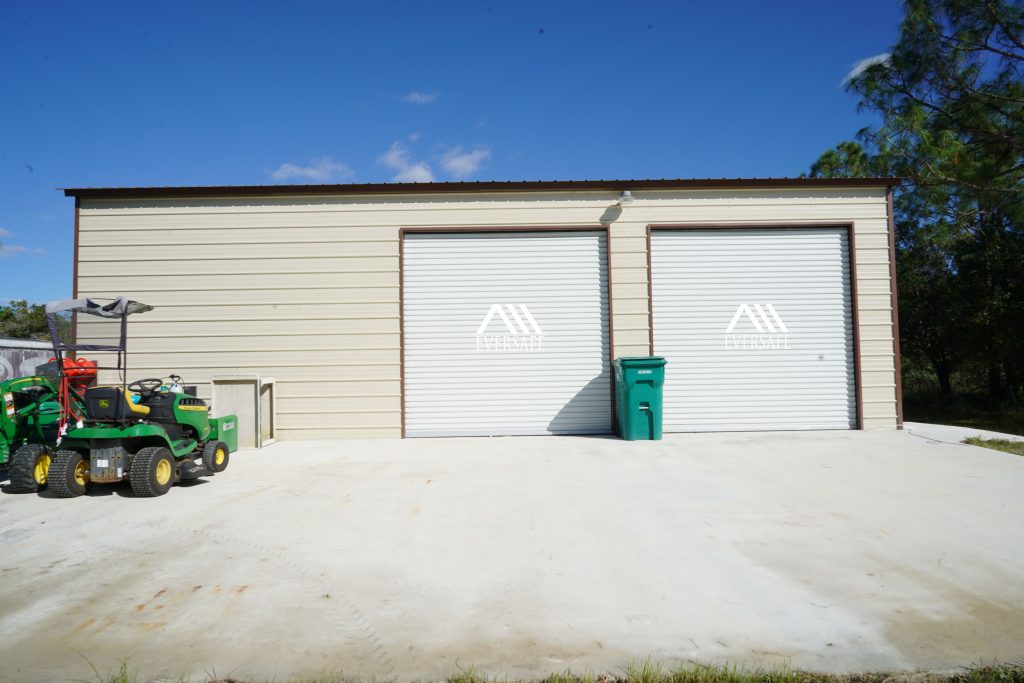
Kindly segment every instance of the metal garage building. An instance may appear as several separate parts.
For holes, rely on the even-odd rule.
[[[75,296],[101,297],[122,294],[156,306],[154,311],[131,321],[130,364],[132,376],[180,374],[209,398],[211,375],[258,372],[276,378],[278,438],[608,433],[613,425],[610,362],[615,356],[666,355],[665,431],[892,428],[902,425],[890,178],[571,181],[67,189],[75,199]]]

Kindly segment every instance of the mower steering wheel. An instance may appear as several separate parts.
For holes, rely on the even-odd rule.
[[[163,385],[163,380],[159,378],[148,378],[135,381],[127,385],[127,389],[139,394],[144,398],[148,398],[158,391]]]

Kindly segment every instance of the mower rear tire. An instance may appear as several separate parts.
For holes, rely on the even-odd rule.
[[[48,490],[57,497],[66,498],[81,496],[92,486],[89,475],[89,460],[77,451],[65,450],[58,450],[53,456],[47,477]]]
[[[15,492],[35,492],[46,486],[49,468],[52,461],[52,453],[47,446],[40,444],[26,444],[20,448],[12,455],[9,465],[9,476],[11,484],[11,490]]]
[[[227,468],[229,461],[229,452],[226,444],[219,441],[213,441],[206,444],[203,449],[202,458],[203,465],[212,472],[222,472]]]
[[[147,447],[138,451],[132,460],[129,472],[129,480],[133,493],[139,497],[154,497],[166,494],[174,483],[177,465],[169,449],[162,447]]]

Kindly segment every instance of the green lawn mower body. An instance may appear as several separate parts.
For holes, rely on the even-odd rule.
[[[167,384],[148,395],[122,394],[120,387],[99,387],[85,391],[86,409],[93,408],[82,427],[72,428],[60,444],[61,456],[53,461],[58,470],[51,479],[51,487],[60,496],[81,495],[90,484],[129,480],[135,493],[142,496],[162,495],[175,482],[214,475],[226,468],[229,454],[237,450],[237,417],[209,418],[207,403],[191,395],[171,391]],[[75,480],[74,470],[82,468],[81,462],[87,467],[86,481]],[[168,463],[161,472],[161,462]]]

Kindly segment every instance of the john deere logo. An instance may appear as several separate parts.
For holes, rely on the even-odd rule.
[[[738,306],[734,315],[725,330],[725,347],[729,349],[750,350],[772,350],[789,348],[789,330],[772,304],[751,304],[743,303]],[[750,324],[744,328],[755,333],[735,333],[736,328],[745,320]]]
[[[110,403],[108,399],[100,399],[98,402],[99,407],[104,408],[108,408],[110,407]]]
[[[490,307],[476,333],[476,351],[543,351],[543,331],[525,304],[495,304]],[[499,333],[488,334],[488,327],[497,327]],[[496,316],[504,326],[504,331],[496,323],[492,324]]]

